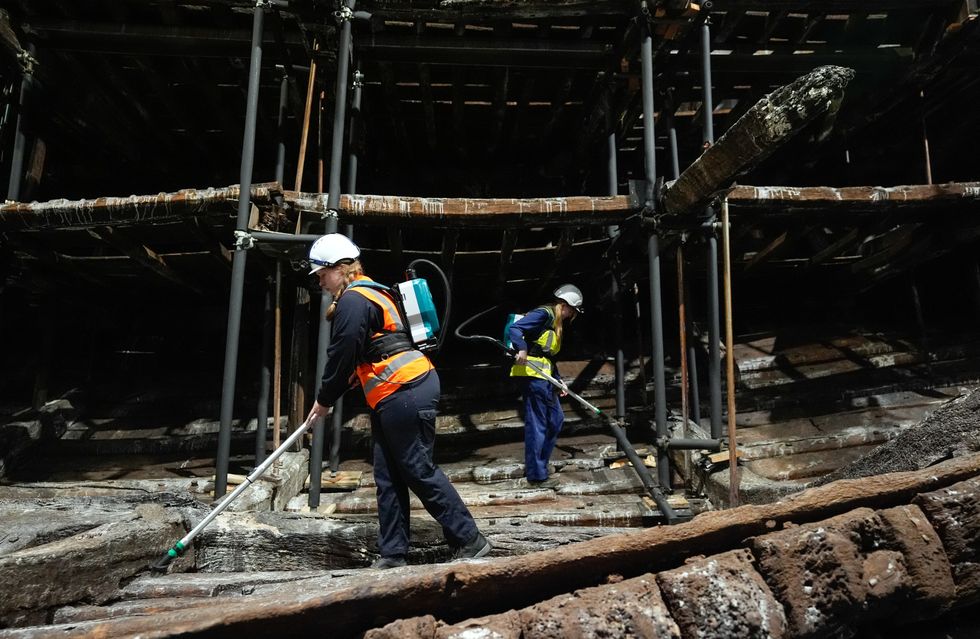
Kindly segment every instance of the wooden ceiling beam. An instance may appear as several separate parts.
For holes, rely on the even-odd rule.
[[[957,214],[966,211],[980,211],[980,182],[925,185],[907,185],[892,187],[865,186],[845,187],[775,187],[735,186],[727,195],[732,212],[742,218],[750,216],[773,217],[814,217],[850,220],[859,215],[881,215],[887,213],[909,219],[924,216],[941,215],[942,210]]]
[[[587,69],[598,70],[608,67],[613,46],[601,42],[586,40],[555,40],[551,39],[519,40],[474,39],[458,37],[438,37],[377,33],[370,38],[355,39],[354,46],[361,59],[382,62],[442,65],[457,67],[473,66],[553,69]]]
[[[45,49],[103,54],[168,56],[204,58],[250,57],[251,29],[230,25],[226,28],[202,27],[179,25],[138,24],[133,22],[117,23],[86,22],[74,20],[55,21],[47,20],[32,20],[29,24],[30,32],[43,39]],[[263,59],[270,61],[282,60],[283,47],[277,46],[276,37],[267,33],[263,40]],[[290,31],[283,36],[288,47],[306,48],[303,36],[297,31]]]
[[[779,11],[784,10],[794,13],[810,13],[817,12],[837,14],[850,14],[856,11],[869,13],[874,12],[907,11],[941,9],[957,4],[957,0],[863,0],[859,3],[852,0],[714,0],[712,11]]]
[[[158,254],[148,247],[127,237],[117,229],[106,226],[87,229],[90,235],[104,242],[160,277],[191,291],[199,295],[203,294],[202,290],[195,284],[176,273]]]

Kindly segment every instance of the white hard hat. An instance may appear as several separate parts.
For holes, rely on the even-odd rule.
[[[309,261],[312,268],[309,274],[313,274],[323,268],[331,267],[345,260],[354,260],[359,257],[360,249],[345,235],[337,233],[331,233],[318,238],[313,244],[309,253]]]
[[[575,309],[579,313],[583,313],[583,307],[584,298],[580,289],[572,284],[564,284],[555,289],[553,294],[555,298],[563,300]]]

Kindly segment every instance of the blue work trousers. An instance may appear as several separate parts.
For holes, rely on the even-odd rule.
[[[436,417],[440,395],[440,382],[436,371],[432,370],[422,379],[407,385],[381,401],[371,413],[373,445],[373,467],[376,486],[379,520],[379,551],[382,557],[405,556],[409,549],[410,508],[409,488],[419,497],[426,510],[442,527],[447,542],[454,547],[462,546],[476,537],[477,529],[475,522],[459,495],[446,476],[433,462]]]
[[[530,481],[541,481],[548,478],[548,463],[564,421],[564,415],[561,407],[557,390],[551,383],[543,379],[527,378],[524,388],[525,412],[525,426],[524,430],[525,440],[525,476]]]

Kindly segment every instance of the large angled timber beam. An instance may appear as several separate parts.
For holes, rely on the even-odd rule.
[[[756,104],[674,182],[665,190],[662,213],[666,216],[679,216],[702,211],[717,191],[727,187],[739,176],[756,166],[810,123],[824,116],[836,113],[847,85],[855,75],[853,70],[842,67],[823,66],[778,89]]]

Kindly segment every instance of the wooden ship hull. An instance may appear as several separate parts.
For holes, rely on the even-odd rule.
[[[320,632],[333,636],[402,637],[662,636],[675,637],[971,636],[978,612],[980,332],[978,120],[980,27],[975,0],[833,2],[677,1],[344,0],[45,3],[14,0],[0,10],[0,174],[8,176],[0,216],[0,522],[0,620],[0,636],[212,636]],[[523,419],[507,361],[494,348],[450,336],[435,359],[443,385],[436,457],[494,547],[488,559],[454,564],[440,530],[413,497],[411,565],[388,572],[371,571],[377,527],[367,408],[349,392],[329,429],[315,431],[221,514],[165,576],[146,569],[301,424],[317,386],[326,325],[305,258],[312,238],[337,230],[353,236],[374,279],[395,282],[411,260],[426,259],[445,271],[451,296],[450,332],[475,315],[474,332],[499,338],[507,313],[535,307],[562,281],[584,290],[588,309],[569,329],[558,366],[573,390],[624,427],[624,441],[605,418],[574,402],[564,402],[565,426],[551,463],[555,487],[530,487],[523,478]]]

